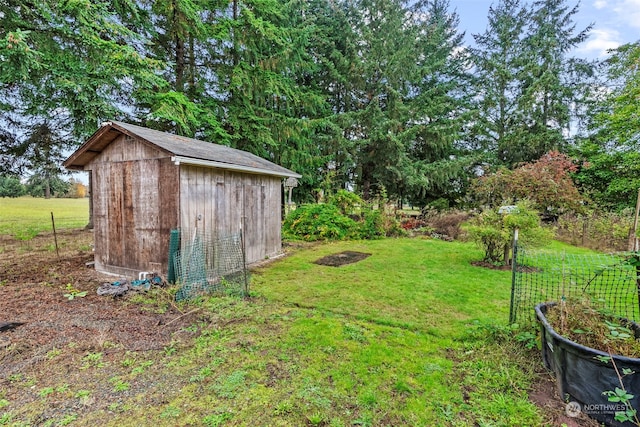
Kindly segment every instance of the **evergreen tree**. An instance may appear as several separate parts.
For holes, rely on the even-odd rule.
[[[512,163],[537,159],[550,150],[566,151],[570,134],[570,126],[572,118],[572,104],[580,102],[582,92],[586,91],[587,84],[580,84],[582,78],[594,74],[590,64],[585,61],[570,57],[570,52],[586,40],[592,25],[580,31],[576,31],[576,25],[573,20],[579,9],[578,5],[569,7],[566,0],[538,0],[533,3],[533,22],[528,36],[525,41],[527,58],[521,101],[519,107],[525,115],[525,124],[529,139],[513,150],[508,158]]]
[[[288,143],[302,150],[306,149],[304,131],[318,104],[315,94],[306,87],[296,84],[296,78],[307,66],[307,48],[308,32],[289,17],[297,11],[294,3],[271,0],[249,1],[233,0],[230,5],[232,9],[226,21],[230,30],[228,42],[222,44],[222,69],[227,71],[218,77],[228,91],[222,102],[224,113],[224,127],[234,146],[277,162],[284,158],[291,161],[293,157],[287,147]]]
[[[464,143],[466,136],[464,130],[465,122],[470,120],[470,97],[476,95],[469,90],[472,80],[468,72],[469,56],[462,47],[464,34],[458,31],[458,16],[450,11],[449,0],[434,0],[416,3],[413,10],[414,21],[418,27],[416,67],[417,77],[410,90],[407,102],[410,106],[410,114],[407,127],[407,156],[408,164],[399,187],[396,192],[414,204],[421,205],[443,198],[450,204],[457,203],[466,190],[473,173],[472,169],[477,159]]]
[[[408,122],[409,110],[405,103],[411,80],[415,77],[417,53],[415,42],[417,35],[417,27],[407,19],[408,13],[406,2],[399,0],[360,0],[350,11],[350,21],[358,38],[357,45],[357,57],[351,75],[351,88],[358,107],[351,113],[352,119],[349,130],[350,138],[356,142],[354,149],[355,171],[357,179],[356,183],[364,198],[368,199],[387,190],[394,181],[399,179],[401,172],[398,168],[403,162],[406,149],[405,126]]]
[[[354,114],[358,103],[355,92],[352,88],[353,80],[351,73],[357,58],[356,46],[358,39],[348,18],[353,5],[344,1],[314,0],[301,0],[297,2],[292,2],[289,10],[294,11],[297,3],[298,13],[292,13],[296,27],[306,28],[308,35],[307,53],[308,57],[307,64],[296,77],[297,84],[306,88],[315,95],[316,102],[314,110],[307,112],[309,119],[307,137],[310,141],[307,145],[310,156],[307,161],[309,173],[303,176],[302,181],[303,185],[298,194],[311,194],[315,191],[328,195],[346,187],[353,182],[355,163],[354,139],[351,135]]]
[[[488,154],[495,156],[493,161],[511,163],[513,147],[519,147],[526,135],[523,125],[524,119],[519,108],[519,99],[522,95],[522,80],[526,63],[524,37],[531,14],[528,8],[519,0],[500,0],[496,6],[490,6],[488,17],[488,26],[484,33],[474,35],[477,48],[471,49],[475,72],[478,97],[478,115],[472,131],[476,149],[486,150]]]
[[[27,127],[37,118],[58,122],[56,127],[64,126],[76,136],[85,136],[93,132],[102,120],[124,116],[122,105],[132,104],[129,98],[137,82],[145,81],[145,84],[162,83],[153,72],[157,63],[142,56],[133,46],[143,40],[136,32],[142,20],[138,6],[133,1],[61,1],[46,0],[37,2],[16,1],[13,7],[4,8],[0,21],[0,56],[10,61],[0,61],[0,80],[4,90],[1,102],[11,105],[25,120]]]
[[[475,131],[480,146],[493,152],[498,163],[511,167],[523,162],[536,160],[550,150],[566,151],[572,132],[570,126],[585,98],[583,94],[589,92],[587,78],[593,75],[592,63],[569,56],[570,52],[586,40],[591,26],[577,32],[573,19],[578,11],[578,6],[568,7],[566,0],[540,0],[534,2],[531,9],[517,0],[501,0],[489,13],[489,26],[484,34],[474,36],[479,47],[473,51],[474,62],[477,68],[480,114]]]
[[[126,110],[132,105],[131,94],[144,85],[149,90],[163,82],[155,73],[158,62],[144,57],[135,46],[145,41],[138,33],[145,27],[143,13],[136,3],[130,0],[102,1],[64,1],[44,0],[36,2],[16,1],[1,9],[0,20],[0,122],[10,130],[2,136],[9,142],[0,149],[0,156],[20,174],[27,167],[38,173],[53,174],[52,168],[59,168],[63,150],[73,147],[95,130],[102,120],[127,117]],[[5,138],[9,132],[13,136]]]
[[[161,72],[165,84],[153,91],[143,89],[138,92],[137,114],[142,124],[156,129],[193,137],[199,135],[212,138],[223,133],[215,104],[212,100],[211,94],[220,92],[223,88],[211,84],[216,78],[216,72],[208,54],[209,46],[218,47],[220,42],[215,39],[217,8],[225,6],[220,1],[215,2],[199,0],[159,0],[152,3],[149,13],[152,26],[150,55],[163,62],[164,68]]]
[[[458,131],[462,126],[460,119],[465,108],[459,88],[464,86],[464,56],[460,55],[461,35],[457,33],[457,17],[448,11],[449,1],[406,2],[399,0],[361,0],[343,4],[343,15],[335,13],[335,18],[346,17],[348,29],[341,29],[342,42],[333,42],[325,52],[330,53],[324,75],[328,77],[325,89],[334,114],[332,122],[342,133],[332,140],[341,156],[338,164],[345,180],[342,185],[354,184],[366,199],[381,194],[423,202],[450,185],[461,169],[459,163],[451,161],[455,141],[459,138]]]
[[[26,190],[24,186],[20,181],[20,179],[14,176],[4,175],[0,174],[0,197],[13,197],[11,198],[19,197],[25,194]]]
[[[575,178],[585,191],[589,192],[598,205],[610,209],[621,209],[634,206],[640,184],[640,107],[637,102],[640,95],[640,41],[624,45],[613,51],[611,57],[602,63],[605,70],[605,78],[601,87],[608,85],[607,90],[600,92],[601,96],[590,111],[589,136],[582,141],[578,153],[586,162]]]
[[[65,152],[71,147],[70,138],[63,137],[60,130],[54,128],[53,124],[45,121],[31,126],[27,130],[26,136],[13,146],[8,148],[13,154],[24,162],[22,172],[28,171],[32,173],[30,180],[29,193],[34,195],[34,187],[37,194],[49,199],[55,192],[62,192],[60,182],[64,182],[60,176],[65,173],[61,165],[66,156]]]

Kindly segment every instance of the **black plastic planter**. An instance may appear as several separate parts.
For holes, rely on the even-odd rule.
[[[545,366],[556,374],[558,391],[561,397],[578,403],[582,412],[599,421],[611,426],[633,426],[628,422],[622,423],[615,420],[615,412],[625,410],[622,404],[609,402],[607,396],[603,392],[612,391],[620,387],[620,383],[612,363],[599,360],[598,357],[609,357],[608,353],[581,345],[557,334],[548,322],[545,316],[548,308],[557,304],[545,303],[535,307],[536,315],[540,323],[542,336],[542,355]],[[623,377],[623,383],[627,391],[635,396],[630,402],[640,415],[640,359],[613,355],[613,359],[620,373],[625,369],[629,369],[636,373]],[[634,331],[636,337],[640,336],[640,327],[635,323],[631,322],[628,327]]]

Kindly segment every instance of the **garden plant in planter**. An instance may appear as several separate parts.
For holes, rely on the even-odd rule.
[[[617,318],[592,301],[585,299],[540,304],[535,308],[542,335],[542,355],[545,366],[555,372],[559,394],[568,402],[568,414],[582,412],[599,421],[612,426],[627,426],[640,425],[636,411],[640,405],[640,327],[636,323]]]

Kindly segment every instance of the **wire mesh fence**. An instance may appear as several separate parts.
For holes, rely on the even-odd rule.
[[[636,321],[640,320],[638,276],[637,255],[628,253],[580,255],[561,253],[549,253],[538,251],[528,251],[518,247],[514,259],[514,263],[511,298],[510,323],[531,323],[535,321],[534,306],[540,303],[587,297],[598,307],[605,309],[617,316]]]
[[[248,294],[250,277],[246,265],[242,234],[240,233],[222,237],[213,236],[206,232],[196,229],[191,236],[181,236],[180,250],[173,255],[175,277],[177,282],[182,285],[176,296],[177,300],[191,299],[203,294],[220,293],[240,295],[244,296]]]

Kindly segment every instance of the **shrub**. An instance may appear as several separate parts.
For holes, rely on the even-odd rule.
[[[350,218],[342,214],[336,206],[329,204],[308,204],[299,207],[288,215],[283,224],[283,232],[285,237],[296,239],[296,238],[308,241],[327,240],[340,240],[349,238],[353,238],[357,236],[358,226],[356,222]]]
[[[397,236],[405,234],[395,216],[389,213],[384,209],[374,209],[365,205],[360,208],[361,214],[352,218],[346,215],[336,206],[332,204],[311,204],[301,206],[287,216],[283,225],[283,231],[284,237],[292,239],[302,239],[308,241],[329,240],[364,239],[374,239],[386,236]]]
[[[359,208],[361,208],[364,204],[364,203],[360,196],[352,192],[343,189],[336,192],[336,193],[328,198],[328,203],[333,205],[337,207],[343,215],[353,215],[357,213]]]
[[[383,217],[379,210],[367,209],[363,215],[363,221],[360,225],[359,233],[361,238],[366,239],[374,239],[386,236],[386,231],[384,226]]]
[[[17,177],[3,176],[0,175],[0,197],[19,197],[25,194],[26,190],[24,186]]]
[[[556,233],[558,239],[574,245],[580,245],[601,251],[624,251],[628,249],[629,237],[630,232],[633,226],[633,219],[634,213],[632,209],[627,209],[620,212],[594,212],[588,215],[567,214],[563,215],[558,219]]]
[[[423,214],[425,225],[432,229],[433,233],[446,238],[454,240],[459,238],[462,232],[462,224],[467,221],[468,221],[471,215],[467,212],[455,210],[437,212],[433,210],[423,210]]]
[[[566,155],[558,152],[551,151],[535,162],[527,163],[513,170],[501,169],[494,173],[476,179],[469,192],[472,196],[476,205],[494,207],[520,200],[529,199],[533,207],[546,216],[554,218],[565,212],[582,212],[585,199],[579,192],[570,175],[578,169]]]
[[[414,217],[406,217],[401,220],[401,224],[400,224],[403,229],[408,231],[411,230],[415,230],[422,229],[427,226],[426,225],[426,221],[425,220]]]
[[[378,213],[376,219],[377,222],[383,231],[380,237],[384,236],[389,237],[395,237],[406,236],[407,232],[403,228],[394,211],[382,203],[379,203],[380,208],[378,209],[368,208],[370,210]],[[365,220],[367,214],[365,210]]]
[[[519,229],[519,240],[522,244],[532,246],[540,246],[550,239],[551,233],[540,225],[540,220],[537,212],[531,208],[527,202],[521,202],[513,212],[502,214],[496,209],[486,210],[477,217],[473,219],[468,229],[470,236],[485,252],[484,261],[495,263],[509,264],[512,246],[513,230]]]

